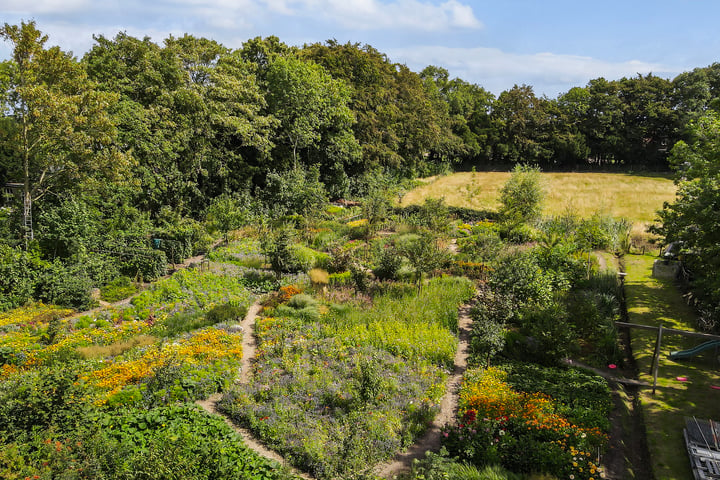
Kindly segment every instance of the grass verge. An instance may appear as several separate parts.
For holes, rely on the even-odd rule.
[[[720,376],[717,369],[717,361],[707,352],[693,359],[676,362],[668,359],[667,355],[672,351],[687,349],[702,342],[698,340],[678,335],[664,334],[662,341],[657,390],[654,396],[649,388],[640,392],[653,468],[655,478],[684,480],[693,478],[689,464],[685,449],[682,431],[685,417],[712,418],[718,419],[718,403],[720,399],[720,391],[711,389],[711,385],[720,385]],[[629,322],[685,330],[695,330],[694,312],[686,304],[672,281],[652,278],[652,264],[657,257],[628,255],[624,258],[627,274],[626,293]],[[639,379],[652,383],[651,368],[656,339],[656,332],[641,330],[632,330],[632,347],[639,371]],[[686,378],[686,382],[677,379]]]

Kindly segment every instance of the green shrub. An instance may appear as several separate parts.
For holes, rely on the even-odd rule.
[[[563,304],[555,301],[551,301],[546,304],[523,309],[520,314],[520,333],[525,337],[520,341],[512,344],[508,341],[508,345],[504,352],[506,356],[519,360],[551,366],[557,365],[563,359],[577,352],[576,333],[567,318],[568,314]]]
[[[338,273],[331,273],[329,276],[329,284],[332,286],[347,286],[352,284],[352,275],[350,271],[345,271]]]
[[[496,259],[499,254],[503,249],[505,245],[497,232],[487,231],[481,231],[468,237],[459,239],[458,244],[460,252],[477,261],[490,261]]]
[[[289,271],[302,272],[306,272],[313,268],[320,268],[327,269],[330,263],[330,255],[323,252],[320,252],[300,244],[295,244],[290,247],[291,256]]]
[[[36,291],[35,297],[47,303],[75,308],[79,310],[86,310],[95,304],[91,294],[92,280],[76,267],[67,267],[58,259],[46,266],[42,272],[35,287]]]
[[[205,414],[193,405],[180,405],[146,410],[128,409],[118,412],[95,413],[87,421],[85,427],[70,431],[44,431],[28,436],[24,444],[17,443],[0,448],[0,476],[4,464],[14,464],[13,476],[2,478],[32,478],[36,475],[43,478],[92,478],[118,480],[126,478],[153,480],[180,478],[187,480],[234,479],[281,480],[294,478],[287,470],[275,462],[261,457],[244,445],[242,438],[219,418]]]
[[[289,306],[296,309],[300,309],[312,306],[317,306],[317,300],[306,294],[301,293],[291,297],[287,304]]]
[[[626,219],[616,219],[608,215],[604,215],[597,213],[588,219],[583,219],[578,226],[575,233],[578,243],[587,249],[601,249],[625,252],[629,246],[629,237],[632,226],[632,222]]]
[[[33,299],[36,282],[44,266],[37,253],[27,252],[19,248],[14,248],[0,243],[0,311],[17,307]]]
[[[415,460],[409,473],[401,476],[400,480],[520,480],[520,477],[498,465],[487,465],[483,467],[478,467],[461,462],[456,459],[450,458],[446,449],[442,448],[439,454],[431,451],[427,451],[424,458],[420,460]]]
[[[539,266],[546,272],[552,272],[554,290],[562,290],[576,285],[587,276],[587,256],[580,253],[575,244],[558,240],[556,243],[544,243],[532,251]]]
[[[101,299],[108,302],[115,302],[123,299],[135,294],[138,290],[136,285],[132,283],[130,278],[126,276],[117,277],[117,278],[100,288]]]
[[[500,192],[500,205],[499,214],[504,221],[512,225],[535,221],[540,217],[542,210],[542,205],[546,195],[542,182],[539,168],[526,165],[516,165],[510,178],[502,188]]]
[[[325,213],[332,216],[338,216],[342,214],[345,210],[343,207],[335,205],[328,205],[325,209]]]
[[[502,239],[515,244],[521,244],[535,242],[539,240],[541,236],[541,232],[529,225],[524,223],[519,224],[509,223],[506,222],[501,224],[499,232]]]
[[[242,321],[248,310],[246,306],[242,305],[238,305],[233,302],[230,302],[215,306],[206,313],[205,317],[208,325],[213,325],[219,323],[233,323]]]
[[[553,287],[553,279],[542,271],[533,255],[526,252],[517,252],[501,259],[490,276],[488,283],[490,287],[502,295],[513,297],[514,301],[520,306],[531,304],[543,305],[548,303],[552,297]]]
[[[397,279],[397,274],[402,264],[402,257],[396,249],[390,246],[385,247],[387,248],[383,248],[377,261],[377,266],[372,270],[375,277],[381,280],[393,280]]]
[[[152,281],[156,280],[167,273],[167,258],[164,251],[147,249],[137,249],[123,259],[121,266],[122,273],[132,278],[145,281]]]
[[[73,363],[67,364],[59,363],[50,367],[39,368],[17,375],[6,381],[0,383],[0,434],[12,436],[35,429],[46,429],[53,425],[58,426],[71,427],[82,420],[78,413],[83,407],[82,400],[84,393],[78,382],[78,374]]]
[[[254,293],[259,294],[268,293],[277,290],[279,286],[275,276],[266,271],[253,269],[249,269],[242,273],[241,281],[244,286]]]
[[[189,311],[180,312],[168,317],[162,324],[163,332],[167,337],[172,337],[201,328],[206,325],[206,318],[202,311],[191,310]]]

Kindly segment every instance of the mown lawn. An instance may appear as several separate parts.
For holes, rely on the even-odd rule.
[[[693,479],[686,452],[682,431],[685,417],[710,418],[717,420],[720,416],[720,390],[713,390],[710,385],[720,385],[717,360],[713,358],[713,352],[705,352],[692,360],[672,361],[666,356],[673,351],[686,349],[703,342],[699,339],[664,333],[662,341],[657,390],[654,396],[649,388],[640,391],[655,479]],[[652,264],[657,257],[647,256],[625,255],[624,260],[627,274],[626,293],[629,322],[685,330],[695,330],[694,312],[687,305],[672,281],[652,278]],[[656,338],[656,332],[641,330],[632,330],[632,348],[638,367],[640,380],[652,383],[651,369]],[[687,381],[678,381],[677,377],[686,377]]]
[[[656,211],[662,208],[663,202],[674,200],[676,188],[668,176],[647,174],[647,176],[615,173],[567,173],[543,173],[541,177],[545,180],[548,196],[545,203],[544,215],[555,215],[564,213],[570,209],[573,213],[586,217],[598,212],[628,219],[634,222],[646,224],[654,221]],[[422,204],[425,198],[444,198],[448,205],[493,210],[497,209],[500,189],[510,177],[510,172],[460,172],[448,176],[434,177],[425,184],[407,193],[402,200],[401,205]]]

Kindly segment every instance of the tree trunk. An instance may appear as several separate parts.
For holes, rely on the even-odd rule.
[[[27,118],[24,114],[22,119],[23,129],[23,166],[24,170],[23,195],[23,225],[25,241],[25,248],[28,249],[29,241],[34,239],[32,224],[32,199],[30,187],[30,178],[29,167],[30,155],[29,148]]]

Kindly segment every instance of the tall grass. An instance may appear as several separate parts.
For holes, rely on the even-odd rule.
[[[542,176],[547,186],[547,194],[543,215],[560,215],[569,209],[584,218],[598,212],[616,217],[628,218],[636,224],[654,222],[656,211],[662,208],[664,201],[674,201],[676,188],[668,176],[646,176],[610,173],[543,173]],[[402,200],[401,205],[422,204],[426,198],[444,198],[448,205],[481,209],[497,209],[500,189],[510,177],[510,172],[463,172],[438,178],[409,192]]]
[[[347,342],[358,342],[371,345],[411,360],[423,359],[448,367],[452,366],[457,343],[458,307],[472,296],[474,289],[471,281],[464,278],[452,277],[434,278],[419,290],[412,288],[394,291],[376,297],[372,309],[338,309],[327,319],[327,326],[332,329],[333,333]]]

